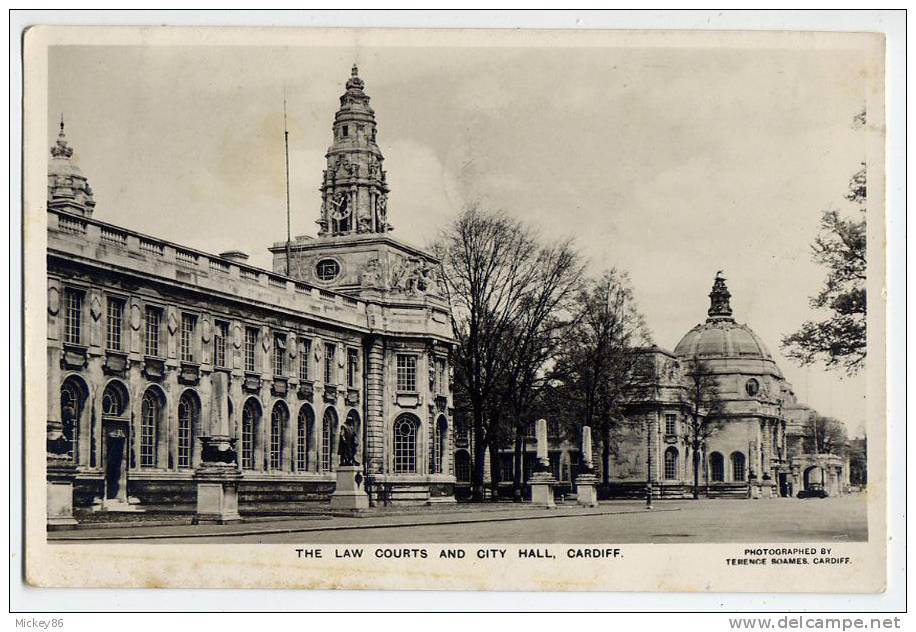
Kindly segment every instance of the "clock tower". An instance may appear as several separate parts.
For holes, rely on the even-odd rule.
[[[320,189],[322,196],[321,214],[318,220],[319,236],[337,236],[358,233],[383,233],[392,229],[387,220],[387,186],[382,154],[376,142],[377,127],[374,112],[369,103],[370,98],[364,91],[364,82],[358,75],[358,67],[354,65],[346,85],[346,91],[340,98],[340,107],[335,116],[332,128],[333,141],[326,154],[327,164]]]
[[[327,164],[320,183],[321,201],[317,222],[317,237],[298,236],[289,243],[277,242],[269,249],[273,254],[273,270],[285,275],[289,256],[289,276],[309,284],[369,299],[396,298],[397,302],[444,303],[438,280],[438,261],[431,255],[393,238],[389,214],[387,174],[383,167],[384,158],[377,142],[377,123],[364,82],[354,64],[332,124],[332,141],[326,153]]]

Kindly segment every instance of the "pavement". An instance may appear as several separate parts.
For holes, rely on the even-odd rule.
[[[762,500],[728,499],[673,500],[657,501],[651,511],[646,509],[643,501],[607,501],[592,509],[565,504],[553,510],[508,503],[422,507],[400,510],[379,509],[356,516],[322,515],[268,519],[225,525],[211,525],[122,523],[118,528],[93,527],[48,533],[49,543],[92,543],[124,541],[167,544],[178,543],[447,543],[470,542],[521,543],[581,543],[742,542],[867,541],[866,493],[825,499],[782,498]]]

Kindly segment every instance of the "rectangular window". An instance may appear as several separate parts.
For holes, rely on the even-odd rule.
[[[397,390],[401,392],[417,392],[417,374],[417,356],[409,354],[398,354],[396,358],[396,366]]]
[[[107,349],[117,351],[122,351],[122,332],[124,301],[121,299],[109,297],[107,301]]]
[[[191,314],[183,313],[181,320],[180,353],[180,360],[186,362],[194,362],[194,334],[196,329],[197,317]]]
[[[337,384],[334,363],[335,365],[336,345],[332,343],[325,343],[324,370],[324,382],[327,384]]]
[[[309,371],[311,350],[311,341],[307,339],[300,339],[299,372],[299,379],[305,381],[311,380]]]
[[[215,321],[214,346],[214,366],[226,368],[226,342],[229,336],[229,323],[224,321]]]
[[[674,414],[665,414],[665,435],[677,435],[677,416]]]
[[[286,338],[285,334],[274,334],[274,356],[273,360],[274,370],[274,376],[283,376],[285,372],[285,364],[284,360],[286,351]]]
[[[258,339],[258,329],[253,327],[247,327],[245,333],[245,371],[250,372],[256,372],[256,350]]]
[[[447,383],[445,359],[441,358],[435,358],[435,379],[436,393],[443,394],[447,392],[446,383]]]
[[[153,357],[160,357],[160,343],[159,339],[162,313],[160,308],[151,306],[146,306],[145,311],[145,355]]]
[[[194,414],[194,410],[189,402],[182,398],[179,404],[178,411],[178,423],[177,464],[179,468],[190,468],[192,464],[192,418]]]
[[[67,288],[64,292],[64,339],[67,344],[81,344],[81,313],[83,293],[77,290]]]
[[[347,386],[350,388],[358,388],[359,370],[359,354],[357,349],[348,349],[347,368]]]
[[[296,460],[296,471],[303,472],[308,471],[308,446],[309,435],[308,418],[300,411],[297,427]]]
[[[269,461],[270,465],[269,469],[274,470],[282,470],[282,434],[283,426],[275,411],[272,416],[270,438],[270,450]]]

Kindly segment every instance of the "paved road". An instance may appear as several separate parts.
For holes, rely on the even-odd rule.
[[[845,497],[801,500],[797,499],[668,501],[656,503],[656,511],[646,511],[637,503],[605,503],[593,510],[562,508],[552,511],[513,508],[502,511],[419,512],[409,515],[301,521],[285,521],[206,528],[193,526],[139,527],[61,533],[56,536],[115,539],[119,536],[130,535],[133,542],[172,544],[177,543],[285,543],[308,544],[361,543],[436,543],[483,542],[506,543],[652,543],[745,542],[861,541],[867,540],[866,498],[864,493]],[[144,536],[167,532],[173,537],[157,540]],[[197,533],[207,537],[183,537]]]

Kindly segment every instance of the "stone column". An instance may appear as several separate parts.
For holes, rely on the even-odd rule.
[[[365,431],[364,435],[365,441],[364,451],[365,469],[369,478],[368,484],[370,492],[374,495],[376,491],[373,487],[375,476],[381,474],[385,471],[385,435],[384,390],[385,356],[383,340],[375,336],[367,337],[365,358],[366,408]]]
[[[598,506],[598,502],[596,490],[597,478],[594,473],[592,454],[592,449],[591,428],[585,425],[582,430],[582,437],[581,446],[584,471],[578,475],[576,479],[577,503],[583,506],[594,507]]]
[[[659,438],[659,412],[657,411],[649,414],[647,426],[646,451],[647,449],[646,465],[647,473],[647,495],[651,494],[655,494],[654,486],[659,480],[659,471],[660,473],[658,444]]]
[[[556,482],[550,470],[548,446],[547,423],[546,419],[538,419],[536,423],[537,457],[535,468],[530,480],[532,506],[544,508],[556,508],[553,489]]]
[[[236,522],[241,519],[238,510],[238,486],[241,475],[236,448],[236,439],[230,435],[228,415],[228,376],[222,372],[215,372],[210,375],[211,385],[210,394],[211,436],[201,436],[201,455],[200,464],[195,473],[197,484],[197,503],[195,523],[210,522],[222,523]]]

